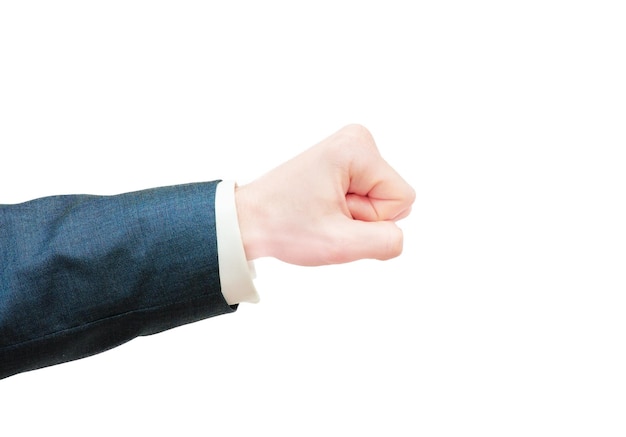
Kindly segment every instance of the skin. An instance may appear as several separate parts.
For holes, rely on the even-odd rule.
[[[348,125],[319,143],[249,184],[237,187],[235,195],[241,233],[247,258],[251,260],[262,257],[273,257],[292,264],[310,266],[344,263],[366,258],[385,260],[398,256],[402,252],[403,234],[396,222],[407,216],[415,199],[415,192],[381,156],[369,131],[361,125]]]

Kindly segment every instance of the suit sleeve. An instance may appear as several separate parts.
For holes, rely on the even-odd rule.
[[[114,196],[95,196],[85,195],[48,197],[16,205],[0,205],[0,379],[21,372],[81,358],[113,348],[138,336],[151,334],[209,317],[234,311],[236,307],[227,304],[221,292],[216,237],[214,200],[217,181],[159,188]]]

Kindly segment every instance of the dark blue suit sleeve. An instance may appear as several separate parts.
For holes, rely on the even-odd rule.
[[[214,209],[216,182],[158,188],[114,196],[81,195],[48,197],[16,205],[0,205],[0,379],[21,372],[77,359],[107,350],[138,336],[156,333],[173,327],[236,310],[225,302],[220,287]]]

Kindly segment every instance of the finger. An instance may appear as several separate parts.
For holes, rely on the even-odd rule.
[[[342,263],[354,261],[360,259],[370,259],[387,260],[395,257],[401,254],[403,246],[403,235],[401,229],[392,222],[388,221],[372,222],[367,222],[355,220],[346,220],[342,225],[335,228],[338,233],[336,240],[339,244],[335,244],[333,251],[334,253],[332,263]]]
[[[366,217],[375,217],[379,220],[387,220],[397,216],[409,208],[415,200],[416,195],[414,190],[378,153],[376,149],[370,149],[368,153],[362,154],[354,160],[350,169],[350,183],[348,187],[347,194],[361,197],[361,199],[350,199],[350,202],[358,213],[366,213]]]
[[[408,207],[393,218],[391,220],[395,222],[395,221],[399,221],[409,216],[412,210],[412,207]]]
[[[390,220],[395,221],[406,217],[410,213],[411,205],[407,206],[408,201],[405,199],[394,199],[390,200],[384,199],[377,199],[367,196],[361,196],[354,194],[348,194],[346,197],[346,204],[353,219],[372,222],[377,221]]]

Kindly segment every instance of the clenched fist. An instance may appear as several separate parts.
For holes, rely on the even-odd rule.
[[[236,189],[236,201],[240,228],[246,254],[249,260],[269,256],[294,264],[311,266],[344,263],[364,258],[391,259],[402,252],[403,234],[395,222],[407,216],[415,199],[415,192],[381,156],[370,133],[361,125],[349,125],[255,181]]]

